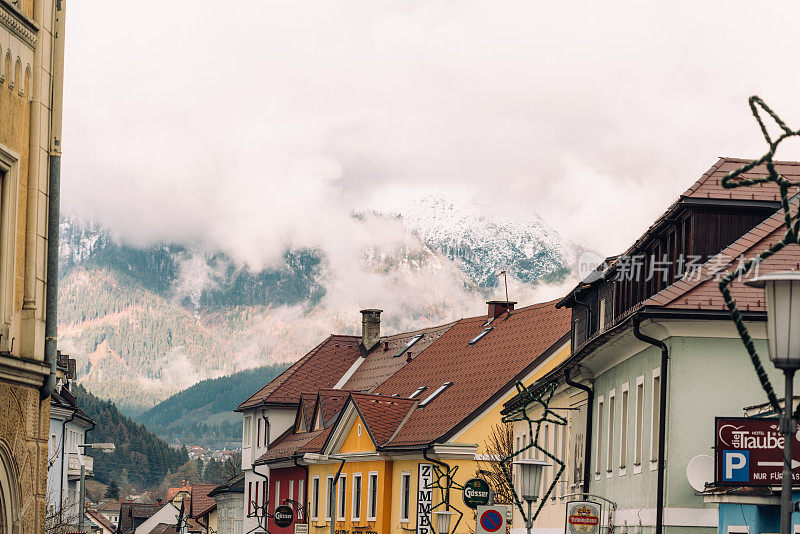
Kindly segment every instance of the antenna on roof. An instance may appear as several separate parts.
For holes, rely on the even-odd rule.
[[[508,290],[507,279],[507,273],[505,269],[500,271],[497,275],[498,277],[502,275],[504,277],[505,287],[505,294],[506,298],[504,301],[509,302]]]

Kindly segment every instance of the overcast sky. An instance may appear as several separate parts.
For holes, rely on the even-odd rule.
[[[356,208],[391,210],[432,191],[505,209],[536,211],[562,234],[606,254],[619,253],[720,156],[758,157],[766,148],[747,106],[747,96],[758,93],[793,127],[800,128],[800,72],[798,68],[797,3],[708,2],[384,1],[177,1],[132,4],[97,0],[68,2],[62,190],[64,211],[90,216],[133,240],[197,239],[254,263],[275,260],[288,244],[333,246],[352,230],[347,213]],[[779,154],[783,159],[800,158],[800,150]]]

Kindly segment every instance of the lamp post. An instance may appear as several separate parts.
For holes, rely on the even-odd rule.
[[[550,464],[544,460],[526,459],[521,459],[513,462],[514,465],[520,466],[521,488],[521,492],[523,499],[528,503],[528,515],[526,525],[527,533],[531,534],[533,523],[532,505],[538,498],[543,469],[545,467],[550,466]]]
[[[764,289],[766,294],[767,322],[767,333],[770,357],[775,367],[783,370],[785,381],[784,405],[780,428],[784,438],[784,455],[781,500],[781,534],[791,534],[792,494],[793,479],[792,474],[792,441],[796,425],[793,415],[793,380],[795,372],[800,366],[800,272],[796,271],[771,272],[746,282],[747,285]]]
[[[106,453],[114,452],[116,448],[113,443],[92,443],[88,444],[77,444],[76,448],[83,448],[84,450],[78,454],[81,469],[80,474],[80,491],[78,517],[78,524],[81,531],[83,530],[85,515],[85,464],[84,457],[86,448],[96,449]]]

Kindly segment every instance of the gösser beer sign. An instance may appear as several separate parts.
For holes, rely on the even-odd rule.
[[[780,420],[773,418],[716,418],[715,427],[715,482],[719,484],[774,486],[780,486],[782,482],[784,436],[780,432]],[[795,432],[792,436],[793,441],[792,462],[793,484],[800,485],[800,446],[799,433]]]

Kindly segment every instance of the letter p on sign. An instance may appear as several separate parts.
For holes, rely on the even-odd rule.
[[[738,450],[736,451],[723,451],[723,481],[728,482],[749,482],[749,451],[745,450]]]

